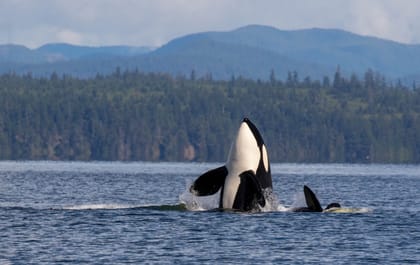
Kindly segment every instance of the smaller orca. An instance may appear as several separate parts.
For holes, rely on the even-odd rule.
[[[319,201],[314,193],[308,186],[304,185],[304,191],[305,199],[307,206],[308,207],[305,207],[293,208],[292,211],[297,212],[321,212],[335,208],[340,208],[341,206],[340,204],[335,202],[330,204],[323,210]]]

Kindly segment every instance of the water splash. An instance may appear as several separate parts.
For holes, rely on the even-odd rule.
[[[189,188],[185,188],[187,189],[179,196],[179,200],[181,205],[185,205],[186,210],[191,211],[207,211],[217,209],[219,205],[220,191],[213,195],[209,196],[202,196],[198,197],[189,192]],[[293,209],[301,207],[305,207],[306,204],[304,194],[303,192],[298,192],[293,195],[293,202],[290,206],[286,206],[282,204],[274,192],[270,189],[266,189],[264,192],[264,196],[266,200],[265,206],[256,210],[259,212],[293,212]],[[372,209],[366,207],[356,208],[352,208],[344,207],[334,211],[327,211],[324,213],[368,213],[372,212]],[[187,187],[191,186],[188,183]]]
[[[195,196],[189,191],[190,183],[187,183],[187,187],[183,193],[179,197],[180,203],[185,205],[186,209],[190,211],[207,211],[216,209],[219,207],[220,191],[213,195],[209,196]],[[285,206],[280,203],[276,195],[273,193],[271,189],[267,189],[263,192],[266,199],[266,203],[265,206],[259,209],[262,212],[283,212],[289,210]]]
[[[213,195],[209,196],[201,196],[199,197],[192,194],[189,190],[185,190],[179,197],[179,199],[180,203],[185,205],[186,209],[192,211],[206,211],[218,208],[219,205],[220,191]]]
[[[306,202],[304,193],[301,191],[300,191],[293,194],[292,205],[291,203],[290,208],[306,207]]]
[[[280,212],[287,211],[287,208],[282,204],[281,204],[279,200],[275,194],[272,190],[273,189],[267,189],[265,190],[264,191],[264,196],[266,200],[266,205],[262,208],[261,209],[262,212]]]

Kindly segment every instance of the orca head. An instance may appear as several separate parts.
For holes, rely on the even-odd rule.
[[[228,156],[228,160],[226,166],[228,172],[223,191],[221,202],[222,208],[231,208],[246,211],[254,209],[256,204],[260,205],[261,207],[265,207],[265,199],[266,193],[272,191],[272,183],[270,167],[266,148],[262,136],[256,127],[248,118],[244,118],[239,127],[236,137],[233,142]]]
[[[339,203],[335,202],[328,204],[326,208],[324,209],[327,210],[333,208],[341,208],[341,205]]]
[[[248,118],[244,118],[241,124],[237,133],[236,137],[233,142],[228,156],[228,160],[227,165],[231,167],[231,169],[236,171],[239,173],[248,170],[253,170],[255,174],[259,166],[260,161],[262,160],[265,171],[269,173],[270,168],[267,151],[262,137],[260,133],[256,127]]]

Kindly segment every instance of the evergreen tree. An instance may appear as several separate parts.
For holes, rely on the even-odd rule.
[[[272,162],[346,162],[369,163],[373,162],[420,163],[420,89],[408,89],[401,84],[396,86],[387,83],[383,76],[369,69],[361,78],[354,74],[346,79],[337,68],[332,88],[328,76],[321,82],[307,77],[300,81],[297,72],[289,72],[285,83],[276,79],[272,70],[270,79],[257,81],[233,76],[229,81],[200,78],[173,77],[166,74],[123,71],[118,68],[108,76],[99,75],[91,79],[80,79],[65,75],[38,78],[29,74],[21,76],[12,73],[0,75],[0,159],[107,160],[202,161],[225,161],[233,137],[242,118],[246,115],[255,122],[260,129],[269,148],[270,157]]]

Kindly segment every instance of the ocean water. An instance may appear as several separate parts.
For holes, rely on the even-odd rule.
[[[261,213],[245,213],[212,211],[217,205],[217,195],[203,198],[196,198],[190,195],[187,188],[198,175],[221,164],[176,163],[68,162],[20,162],[2,161],[0,165],[0,264],[267,264],[420,264],[420,165],[282,164],[271,164],[275,198]],[[324,207],[331,202],[339,202],[343,207],[356,209],[351,213],[298,213],[289,211],[290,207],[303,206],[303,184],[310,186]]]

